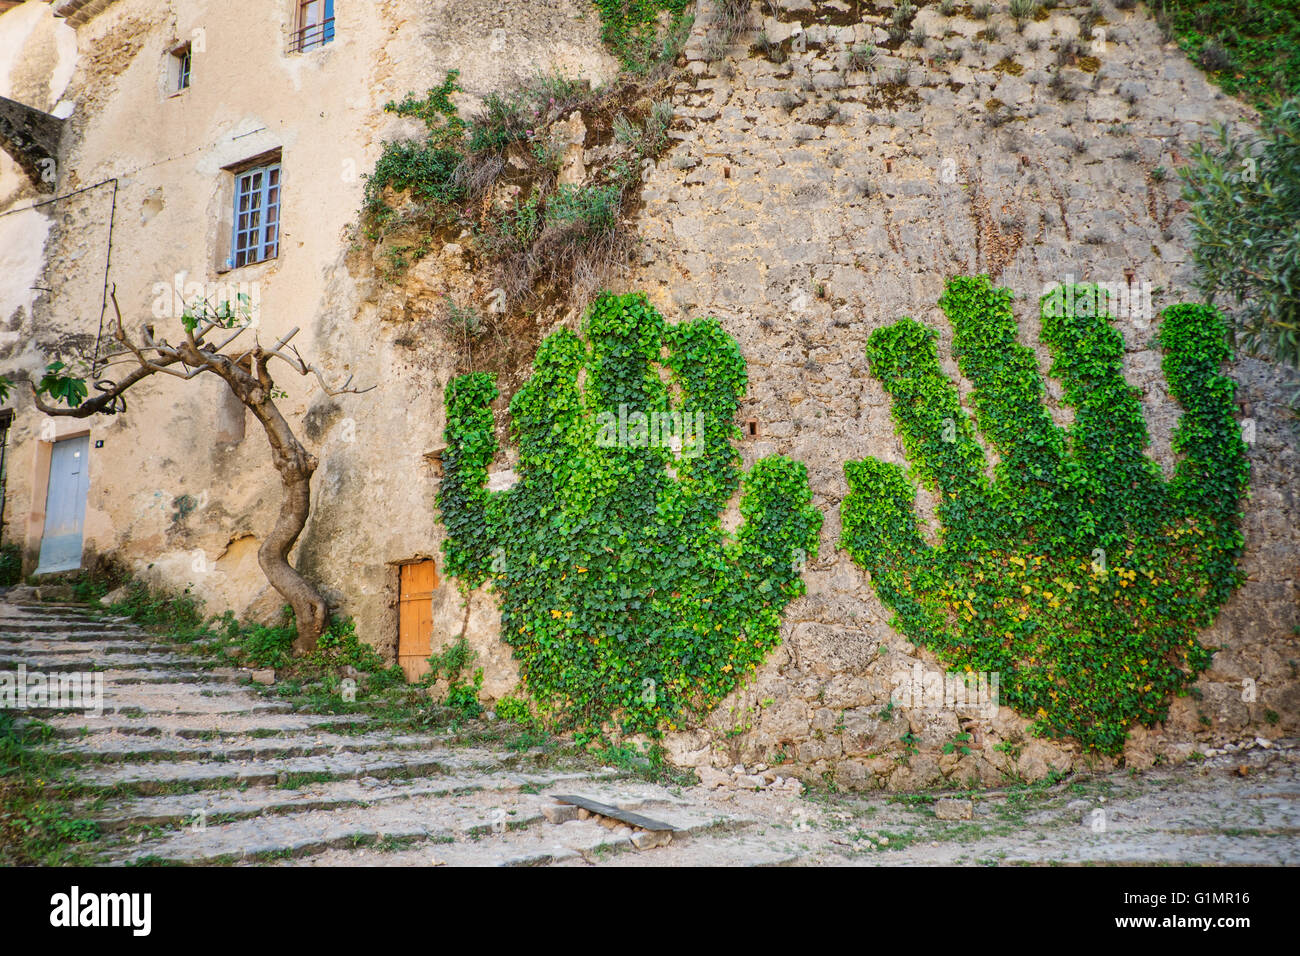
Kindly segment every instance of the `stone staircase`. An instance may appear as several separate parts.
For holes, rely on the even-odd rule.
[[[537,865],[561,862],[627,862],[621,857],[640,854],[666,865],[726,859],[739,864],[796,862],[797,852],[743,836],[757,821],[747,814],[719,811],[664,787],[624,778],[610,768],[555,766],[542,753],[462,744],[449,735],[400,733],[384,729],[364,715],[316,715],[293,712],[290,704],[267,699],[229,669],[214,669],[195,648],[146,634],[124,619],[104,617],[80,605],[0,603],[0,669],[59,674],[94,671],[104,678],[102,717],[69,708],[43,708],[29,713],[53,729],[47,748],[78,761],[63,782],[81,786],[71,811],[97,821],[105,863],[392,865]],[[671,843],[642,851],[648,832],[557,804],[549,793],[574,793],[676,826]]]
[[[1125,771],[1071,778],[1051,787],[920,794],[810,794],[745,788],[745,776],[707,773],[713,785],[680,788],[648,783],[590,761],[482,743],[484,735],[399,731],[366,714],[305,714],[259,690],[239,671],[216,668],[192,645],[176,644],[75,604],[17,603],[0,595],[0,671],[47,672],[52,679],[91,670],[105,678],[102,717],[65,707],[22,712],[51,730],[43,747],[74,761],[56,785],[77,784],[69,809],[74,817],[95,819],[101,835],[92,845],[106,864],[433,866],[437,865],[760,865],[1090,863],[1161,864],[1300,864],[1300,741],[1278,740],[1135,776]],[[555,795],[579,796],[676,827],[670,838],[559,802]]]

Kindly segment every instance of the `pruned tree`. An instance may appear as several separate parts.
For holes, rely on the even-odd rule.
[[[110,295],[115,315],[112,335],[122,349],[105,358],[106,368],[121,364],[133,366],[121,376],[95,380],[92,384],[99,394],[89,398],[85,380],[65,373],[63,363],[53,362],[39,382],[28,380],[35,406],[46,415],[79,418],[125,411],[125,393],[137,383],[160,373],[189,381],[207,372],[220,378],[262,425],[271,446],[272,461],[284,488],[276,521],[259,548],[258,561],[268,581],[294,609],[297,632],[294,653],[311,652],[328,622],[328,605],[318,588],[288,563],[288,556],[305,525],[310,509],[310,481],[319,461],[301,443],[275,402],[285,394],[275,386],[271,363],[277,359],[299,375],[314,375],[328,396],[369,391],[352,387],[352,375],[338,388],[330,388],[320,367],[305,360],[291,341],[299,331],[296,326],[268,347],[261,346],[245,295],[239,295],[234,303],[199,300],[185,308],[182,318],[184,337],[176,344],[155,336],[154,328],[146,322],[134,336],[125,327],[113,288]],[[251,330],[251,346],[244,335]]]

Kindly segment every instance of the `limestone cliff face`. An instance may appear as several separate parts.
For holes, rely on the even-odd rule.
[[[883,388],[869,375],[863,350],[870,331],[907,314],[939,329],[945,370],[956,377],[948,328],[935,302],[951,274],[988,272],[1015,292],[1023,339],[1049,368],[1033,304],[1049,282],[1145,282],[1155,308],[1194,298],[1186,216],[1174,170],[1215,122],[1250,122],[1250,110],[1217,92],[1140,10],[1112,13],[1104,31],[1066,60],[1054,87],[1047,72],[1080,25],[1066,6],[1020,31],[1001,13],[995,38],[983,22],[925,4],[912,24],[929,35],[924,47],[888,39],[889,9],[800,0],[752,8],[754,32],[725,48],[713,43],[712,4],[700,4],[674,99],[673,149],[648,173],[635,223],[642,247],[621,288],[645,290],[669,319],[714,313],[743,348],[751,380],[742,418],[758,420],[758,436],[743,443],[746,462],[777,451],[805,462],[824,521],[820,560],[807,572],[809,594],[787,609],[782,648],[704,727],[673,736],[669,747],[682,763],[772,762],[778,754],[807,777],[894,788],[1044,774],[1082,760],[1072,747],[1025,738],[1025,722],[1006,709],[986,720],[886,711],[893,672],[931,659],[900,639],[864,577],[837,547],[844,461],[872,456],[903,462]],[[618,65],[600,46],[598,14],[586,3],[380,2],[340,6],[336,40],[318,50],[288,55],[286,5],[117,0],[77,28],[77,72],[67,81],[67,25],[33,19],[30,3],[0,16],[0,32],[21,50],[0,93],[45,109],[72,104],[57,194],[86,190],[49,207],[0,218],[0,249],[22,248],[29,292],[0,276],[0,370],[29,369],[95,340],[106,266],[129,318],[159,321],[176,281],[255,283],[266,338],[300,325],[303,350],[377,391],[327,400],[311,382],[283,380],[286,408],[319,459],[313,512],[296,557],[379,649],[392,653],[396,638],[397,562],[440,555],[436,466],[425,457],[442,444],[442,390],[459,363],[437,320],[444,294],[484,294],[459,243],[440,243],[397,283],[383,280],[381,255],[354,232],[363,182],[385,140],[419,131],[381,107],[460,69],[464,105],[538,68],[608,81]],[[262,435],[225,407],[220,383],[150,382],[115,419],[93,421],[86,553],[113,554],[159,584],[196,589],[214,610],[267,614],[279,604],[255,565],[256,536],[269,524],[278,492]],[[1240,738],[1296,733],[1300,712],[1294,433],[1271,365],[1248,358],[1234,364],[1243,419],[1252,422],[1252,497],[1246,508],[1246,581],[1204,640],[1222,647],[1194,695],[1175,701],[1165,726],[1136,734],[1125,759],[1139,766]],[[278,148],[286,192],[280,255],[269,263],[221,272],[230,229],[228,166]],[[6,532],[30,546],[40,538],[43,503],[38,448],[43,422],[20,395],[9,463]],[[435,649],[465,631],[488,665],[487,691],[505,694],[515,680],[490,595],[474,594],[468,611],[446,579],[435,605]],[[1170,434],[1177,420],[1153,345],[1152,315],[1121,316],[1127,378],[1141,391],[1156,461],[1171,471]],[[194,45],[192,88],[170,95],[166,58],[183,41]],[[0,213],[35,198],[7,157],[0,157]],[[964,729],[980,740],[974,755],[941,754],[942,744]],[[917,735],[921,753],[906,764],[895,759],[904,730]],[[852,51],[866,42],[879,47],[868,71]],[[573,321],[581,302],[568,302],[545,321]],[[59,437],[85,426],[60,420]],[[5,242],[21,220],[23,241]]]

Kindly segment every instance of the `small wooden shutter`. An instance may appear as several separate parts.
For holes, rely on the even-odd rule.
[[[432,598],[438,583],[435,561],[428,560],[400,566],[398,661],[409,681],[419,680],[429,669],[428,659],[432,651]]]

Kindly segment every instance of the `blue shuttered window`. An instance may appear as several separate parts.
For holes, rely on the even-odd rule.
[[[248,264],[275,258],[278,253],[278,232],[281,188],[280,184],[281,168],[279,162],[237,173],[235,177],[235,205],[231,265],[236,268]]]
[[[192,48],[188,44],[176,54],[177,60],[177,80],[176,87],[177,91],[185,90],[190,86],[192,59]]]
[[[321,46],[332,41],[334,37],[334,0],[301,0],[299,7],[298,29],[291,45],[291,52],[301,52]]]

